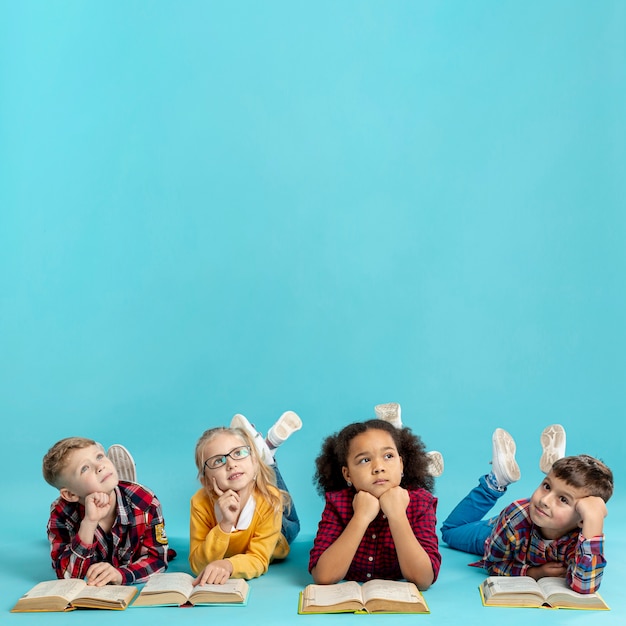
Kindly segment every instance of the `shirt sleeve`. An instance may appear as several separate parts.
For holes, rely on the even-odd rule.
[[[317,533],[310,553],[309,568],[309,573],[315,567],[320,557],[336,540],[344,530],[346,525],[334,503],[331,498],[331,493],[325,494],[326,503],[318,527]]]
[[[575,554],[575,558],[568,568],[567,576],[566,580],[573,591],[584,594],[596,592],[599,589],[606,561],[604,554],[604,536],[599,536],[586,539],[580,534],[576,547]]]
[[[221,530],[210,507],[208,502],[199,491],[191,500],[190,517],[190,544],[189,561],[192,572],[197,576],[208,563],[224,558],[228,545],[228,535]]]
[[[143,510],[137,511],[134,533],[136,533],[132,540],[133,553],[129,563],[123,565],[118,559],[119,555],[114,555],[114,564],[122,574],[123,584],[141,583],[147,581],[151,574],[162,572],[167,569],[169,548],[168,541],[165,533],[164,520],[160,503],[154,495],[149,505]]]
[[[433,584],[436,580],[441,566],[441,555],[439,551],[438,540],[436,529],[436,512],[437,500],[429,492],[426,498],[421,497],[416,501],[414,509],[410,515],[410,524],[416,538],[429,557],[433,568]]]
[[[71,511],[66,508],[60,500],[52,505],[50,517],[47,526],[47,533],[51,549],[52,566],[58,578],[84,578],[89,567],[93,563],[97,562],[96,553],[97,543],[88,544],[82,543],[78,535],[78,529],[80,522],[75,509]]]
[[[525,554],[527,540],[519,531],[514,522],[515,518],[510,505],[501,513],[493,529],[487,544],[482,563],[490,575],[500,575],[517,576],[526,575],[529,566],[525,563],[525,558],[519,558],[519,554]]]

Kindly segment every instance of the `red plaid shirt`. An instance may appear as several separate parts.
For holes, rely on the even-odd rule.
[[[115,490],[117,501],[118,513],[110,533],[106,533],[98,526],[93,544],[83,544],[77,534],[84,515],[84,506],[77,502],[69,502],[61,498],[52,503],[47,532],[51,547],[52,566],[58,578],[85,578],[89,566],[102,561],[110,563],[121,573],[123,585],[146,581],[150,574],[167,570],[168,558],[174,558],[174,550],[169,550],[160,503],[151,491],[139,485],[120,481]]]
[[[345,577],[348,580],[363,582],[374,578],[396,580],[403,578],[389,525],[384,513],[380,512],[367,529]],[[353,515],[352,501],[355,493],[353,489],[347,488],[340,491],[326,493],[326,503],[310,555],[309,572],[313,569],[326,549],[331,546],[344,530]],[[409,490],[410,501],[406,511],[409,522],[417,539],[429,556],[432,564],[434,576],[433,583],[437,578],[441,562],[436,531],[436,511],[437,499],[425,489]]]

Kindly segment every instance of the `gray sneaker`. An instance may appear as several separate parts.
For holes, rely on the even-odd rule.
[[[137,481],[136,465],[132,456],[128,450],[122,444],[114,444],[107,450],[107,457],[111,460],[117,471],[119,480],[136,483]]]
[[[426,453],[428,460],[428,474],[433,477],[437,477],[441,476],[444,470],[444,460],[442,454],[438,451],[430,451]]]
[[[402,428],[401,413],[401,408],[399,403],[391,402],[392,403],[379,404],[374,407],[376,416],[378,419],[386,421],[392,424],[398,428]]]

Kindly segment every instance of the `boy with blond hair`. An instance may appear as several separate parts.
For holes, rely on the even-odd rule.
[[[52,504],[47,530],[51,548],[52,565],[58,578],[85,578],[89,585],[126,584],[145,582],[151,573],[166,571],[169,559],[175,557],[175,552],[169,549],[160,502],[150,490],[134,482],[120,480],[116,466],[100,444],[90,438],[70,437],[58,441],[44,456],[42,469],[45,480],[59,491],[59,496]],[[131,465],[134,473],[132,458],[122,445],[112,446],[113,458]]]

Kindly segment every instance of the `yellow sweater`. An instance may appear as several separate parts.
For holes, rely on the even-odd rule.
[[[190,529],[190,545],[189,562],[192,570],[196,576],[210,563],[217,560],[228,559],[233,567],[232,577],[250,579],[264,574],[272,560],[285,558],[289,552],[289,546],[285,538],[281,533],[282,514],[275,514],[270,505],[257,493],[252,494],[256,502],[256,507],[249,528],[226,533],[222,530],[217,521],[213,506],[204,489],[199,489],[191,500]]]

